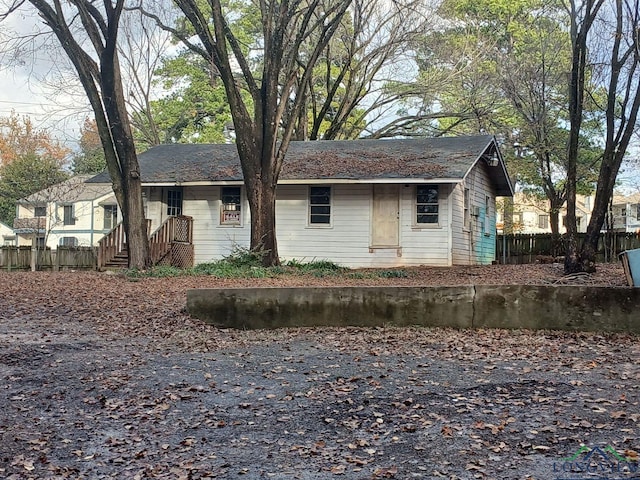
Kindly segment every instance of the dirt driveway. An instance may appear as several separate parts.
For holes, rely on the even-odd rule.
[[[640,340],[635,336],[514,331],[459,331],[443,329],[297,329],[251,332],[212,329],[188,318],[182,310],[186,288],[227,283],[209,278],[147,279],[132,282],[123,277],[81,273],[0,274],[4,292],[0,298],[0,477],[15,479],[71,478],[264,479],[493,478],[497,479],[640,478],[637,461],[640,448]],[[536,265],[526,277],[549,283],[558,272]],[[475,270],[457,270],[458,282],[485,278]],[[422,276],[452,285],[449,273],[433,271]],[[486,270],[486,275],[514,278],[504,267]],[[264,279],[264,284],[280,284],[286,280]]]

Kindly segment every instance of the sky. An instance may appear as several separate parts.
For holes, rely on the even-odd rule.
[[[42,40],[34,51],[24,50],[23,54],[16,56],[6,51],[0,51],[0,116],[6,117],[13,113],[28,116],[36,128],[48,130],[51,135],[72,148],[77,145],[80,127],[86,116],[91,116],[87,100],[78,90],[74,82],[68,79],[62,81],[59,72],[61,65],[66,65],[63,58],[57,52],[59,47],[55,38],[49,37]],[[2,36],[8,36],[17,33],[27,35],[36,32],[41,21],[38,17],[17,11],[0,24]],[[0,37],[1,44],[8,48],[9,43]]]

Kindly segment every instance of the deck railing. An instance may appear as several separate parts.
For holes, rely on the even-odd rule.
[[[173,246],[179,244],[192,247],[186,251],[192,251],[193,229],[193,218],[186,216],[174,216],[166,219],[163,223],[149,238],[150,257],[153,265],[163,262],[164,258],[171,257]],[[103,268],[116,258],[120,254],[127,251],[126,238],[123,224],[120,223],[99,241],[98,248],[98,268]],[[147,228],[150,232],[151,220],[147,219]],[[189,262],[187,258],[179,263]],[[182,255],[188,258],[188,254]],[[175,263],[170,260],[170,264]]]
[[[193,237],[193,221],[192,217],[186,216],[173,216],[166,219],[160,227],[150,236],[149,243],[151,260],[154,265],[162,262],[172,253],[172,249],[175,244],[186,244],[191,245]],[[170,261],[170,264],[175,263]]]

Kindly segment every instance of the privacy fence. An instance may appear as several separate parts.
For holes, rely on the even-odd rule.
[[[0,248],[0,270],[4,271],[33,270],[31,269],[48,271],[71,270],[91,270],[97,268],[97,252],[96,248],[90,247],[71,247],[59,246],[56,251],[49,248],[41,249],[34,249],[30,246],[21,247],[11,246],[4,246]]]
[[[547,262],[564,255],[566,240],[566,236],[562,235],[555,242],[552,234],[512,234],[510,235],[498,235],[496,242],[496,258],[499,263],[516,264]],[[622,251],[640,248],[640,235],[633,233],[617,232],[619,233],[602,233],[599,240],[596,261],[601,262],[613,262],[618,261],[618,256]],[[585,234],[578,234],[578,244],[583,241]]]

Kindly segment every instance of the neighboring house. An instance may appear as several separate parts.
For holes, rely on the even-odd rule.
[[[613,231],[618,232],[640,232],[640,194],[625,196],[614,195],[611,205],[611,217],[613,220]],[[607,228],[606,224],[603,229]]]
[[[521,192],[516,192],[513,198],[512,228],[514,233],[533,234],[551,233],[550,214],[549,215],[550,205],[548,200],[525,194]],[[591,214],[593,207],[593,196],[576,195],[576,219],[578,232],[585,232],[588,224],[591,218]],[[499,233],[502,233],[504,222],[504,203],[499,205],[497,213],[497,228]],[[565,203],[559,214],[559,232],[562,234],[566,233],[565,219],[567,211]]]
[[[92,176],[88,175],[79,175],[29,196],[19,201],[17,207],[17,217],[14,222],[14,229],[17,236],[18,245],[34,245],[40,247],[46,246],[55,249],[58,245],[73,246],[93,246],[118,223],[120,216],[114,194],[110,183],[84,183]]]
[[[513,192],[497,143],[491,135],[453,138],[292,142],[285,159],[277,187],[276,216],[278,249],[282,260],[297,259],[302,261],[327,260],[350,267],[386,267],[406,265],[442,265],[489,264],[495,259],[495,197],[510,196]],[[147,218],[151,220],[151,231],[158,229],[169,217],[184,215],[192,217],[195,263],[203,263],[229,255],[235,246],[248,247],[250,242],[250,216],[236,145],[173,144],[157,146],[139,155]],[[93,178],[91,182],[107,181],[105,173]]]
[[[13,229],[4,223],[0,222],[0,246],[15,245],[15,234]]]

